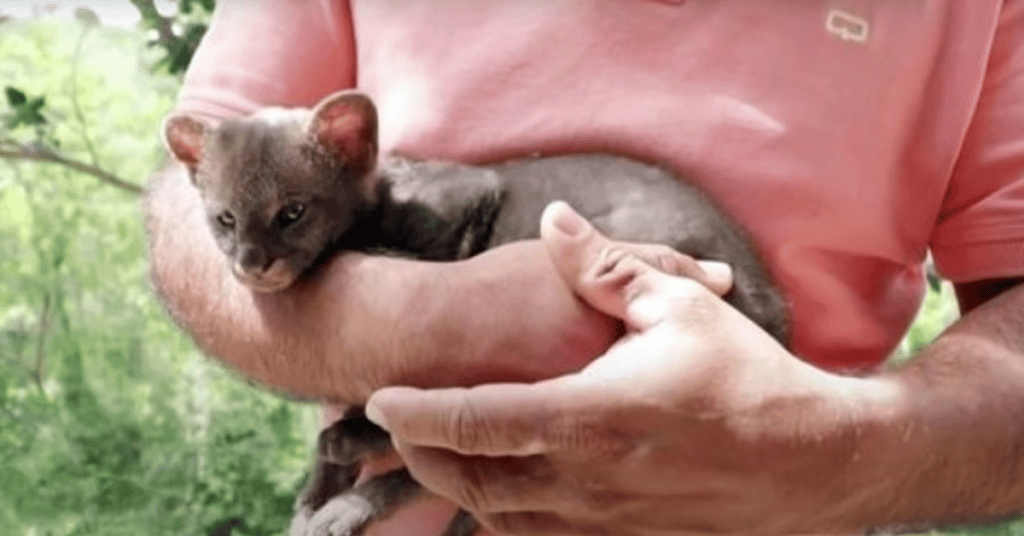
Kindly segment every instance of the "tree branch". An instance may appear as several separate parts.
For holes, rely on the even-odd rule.
[[[172,26],[173,20],[160,14],[152,0],[129,0],[140,13],[144,22],[150,23],[156,31],[158,36],[158,40],[168,46],[169,48],[177,43],[180,39],[174,32]]]
[[[5,141],[0,141],[0,158],[16,160],[30,160],[58,164],[95,177],[102,181],[136,195],[143,193],[143,189],[138,185],[124,180],[98,167],[66,157],[40,144],[21,144]]]
[[[81,55],[85,41],[92,27],[84,24],[79,38],[74,51],[71,67],[71,98],[72,106],[81,129],[81,136],[92,161],[92,165],[97,166],[100,164],[97,154],[88,132],[88,124],[82,111],[78,96],[78,73],[81,61]]]
[[[40,325],[36,351],[35,363],[30,372],[30,376],[41,393],[46,392],[43,384],[46,359],[46,342],[50,331],[53,314],[52,307],[52,294],[48,290],[44,296],[43,307],[40,318]]]

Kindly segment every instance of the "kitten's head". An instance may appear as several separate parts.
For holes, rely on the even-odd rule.
[[[234,276],[255,291],[270,292],[285,288],[310,267],[326,248],[352,225],[356,209],[372,199],[375,180],[373,172],[377,150],[377,125],[375,108],[367,96],[353,92],[342,92],[327,97],[313,110],[268,109],[244,118],[215,123],[194,115],[180,114],[168,117],[164,125],[164,139],[171,153],[188,168],[193,184],[199,189],[216,243],[228,258]]]

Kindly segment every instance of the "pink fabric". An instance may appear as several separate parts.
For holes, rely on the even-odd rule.
[[[899,339],[917,309],[923,290],[922,262],[929,245],[943,273],[957,282],[1024,274],[1024,2],[987,0],[720,2],[626,0],[533,2],[514,0],[379,1],[221,0],[217,17],[187,77],[179,108],[219,116],[249,111],[262,104],[311,105],[327,92],[355,85],[375,97],[381,113],[382,148],[418,157],[480,162],[524,154],[608,150],[657,161],[698,182],[749,230],[793,305],[795,353],[833,369],[858,369],[878,364]]]

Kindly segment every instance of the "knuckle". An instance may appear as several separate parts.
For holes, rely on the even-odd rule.
[[[543,440],[554,452],[578,452],[582,448],[589,448],[589,444],[582,429],[578,425],[576,421],[567,415],[561,415],[545,423],[543,433]]]
[[[627,288],[638,277],[651,269],[642,260],[627,248],[617,244],[611,244],[602,248],[589,268],[582,273],[579,282],[579,288],[588,296],[599,299],[614,294],[620,289]]]
[[[705,284],[706,278],[705,273],[696,260],[667,246],[651,246],[638,256],[628,252],[608,253],[601,264],[605,281],[612,279],[624,289],[627,300],[634,298],[646,292],[655,291],[683,306],[710,306],[719,299]]]
[[[701,272],[699,266],[693,258],[683,254],[673,248],[663,245],[657,245],[652,248],[650,262],[660,270],[673,275],[682,276],[698,276]]]
[[[597,253],[596,258],[592,265],[592,274],[595,279],[614,273],[619,272],[623,261],[632,256],[630,252],[620,245],[615,243],[604,245]]]
[[[598,287],[605,286],[616,288],[626,287],[638,278],[655,271],[657,267],[652,265],[648,254],[639,253],[624,245],[612,244],[603,249],[599,259],[593,266],[592,270],[587,274],[590,284]]]
[[[631,435],[599,418],[579,418],[575,416],[566,415],[552,420],[545,425],[544,439],[554,452],[569,453],[593,461],[609,461],[620,460],[634,450],[635,443]]]
[[[463,396],[461,401],[450,414],[447,424],[453,446],[459,453],[469,453],[476,452],[482,445],[483,438],[477,412],[469,396]]]

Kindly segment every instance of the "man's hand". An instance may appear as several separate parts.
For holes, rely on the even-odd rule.
[[[633,255],[618,255],[610,262],[593,253],[603,238],[562,204],[547,209],[541,231],[565,280],[592,305],[625,321],[631,330],[607,352],[580,372],[533,384],[494,384],[470,388],[425,391],[408,388],[386,388],[370,397],[367,414],[392,433],[396,446],[415,477],[430,489],[466,508],[494,531],[517,534],[779,534],[862,529],[844,513],[864,503],[863,481],[878,477],[861,462],[860,433],[894,409],[899,395],[895,382],[840,377],[823,372],[795,358],[769,336],[701,284],[660,272]]]

